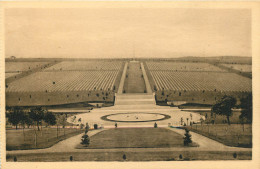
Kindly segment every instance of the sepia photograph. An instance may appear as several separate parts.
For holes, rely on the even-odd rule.
[[[253,147],[255,147],[253,132],[253,100],[255,96],[253,89],[253,76],[252,26],[253,21],[251,8],[192,8],[161,5],[145,5],[148,3],[133,3],[128,6],[117,2],[97,3],[93,3],[84,7],[67,6],[63,7],[23,7],[7,7],[3,9],[4,53],[1,65],[3,76],[1,88],[4,100],[1,101],[2,129],[4,136],[4,159],[7,164],[18,164],[22,162],[57,162],[67,162],[71,165],[76,162],[156,162],[174,162],[179,161],[187,163],[194,161],[201,162],[245,161],[249,162],[253,160]]]

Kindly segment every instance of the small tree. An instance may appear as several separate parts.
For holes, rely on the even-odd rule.
[[[8,119],[8,123],[9,122],[16,127],[16,131],[18,129],[18,125],[21,121],[21,119],[22,119],[24,115],[24,111],[20,108],[18,107],[14,107],[16,108],[11,109],[9,113],[7,115]]]
[[[183,157],[182,154],[180,154],[179,157],[180,161]]]
[[[185,129],[184,140],[184,146],[188,146],[191,142],[192,144],[191,136],[188,129]]]
[[[183,117],[182,116],[180,121],[182,126],[183,124]]]
[[[26,120],[25,123],[26,124],[28,128],[32,125],[33,125],[33,121],[29,116],[28,114],[28,118],[24,119]]]
[[[123,158],[123,160],[126,160],[126,155],[124,153]]]
[[[63,114],[59,116],[57,120],[60,125],[62,125],[62,128],[66,128],[65,127],[67,120],[66,116],[67,115]]]
[[[37,107],[32,109],[31,109],[29,113],[29,117],[35,122],[36,122],[38,130],[39,132],[40,130],[39,126],[44,117],[44,109],[43,111],[42,107]]]
[[[236,103],[236,99],[230,96],[225,96],[223,97],[222,97],[220,101],[218,101],[214,106],[213,104],[212,111],[213,112],[217,114],[222,115],[223,115],[227,117],[227,121],[230,126],[230,116],[232,116],[232,108],[235,107]]]
[[[88,135],[86,134],[84,134],[81,139],[81,144],[87,146],[89,145],[90,140]]]
[[[156,122],[154,124],[154,128],[157,128],[158,126]]]
[[[43,120],[49,125],[47,126],[51,125],[55,125],[56,123],[56,119],[55,115],[51,112],[47,111],[45,115],[44,114],[44,119]]]
[[[23,128],[23,133],[24,139],[25,141],[25,134],[24,129],[26,124],[29,120],[29,115],[25,112],[23,110],[21,117],[20,122]]]
[[[202,125],[204,121],[205,120],[201,117],[200,119],[201,125],[202,127]]]
[[[86,122],[85,133],[82,137],[81,140],[81,144],[87,146],[89,145],[90,141],[89,136],[87,135],[89,128],[88,122],[87,124]]]
[[[246,121],[250,123],[252,123],[252,95],[251,93],[245,97],[240,99],[240,106],[242,110],[240,115],[239,117],[242,122],[243,120],[243,124]]]

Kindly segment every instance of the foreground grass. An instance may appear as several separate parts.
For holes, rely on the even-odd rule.
[[[64,128],[66,129],[60,128],[58,132],[56,128],[44,128],[40,131],[39,131],[32,129],[27,129],[23,131],[24,130],[7,130],[6,133],[6,150],[18,150],[33,149],[37,149],[50,147],[60,141],[68,138],[74,136],[83,132],[83,130],[70,128]]]
[[[184,147],[183,142],[183,136],[167,129],[161,128],[118,128],[116,129],[112,129],[103,131],[98,133],[90,138],[90,145],[87,147],[85,147],[79,144],[77,148],[154,148],[177,147]],[[190,146],[196,146],[195,142],[194,144]]]
[[[13,162],[15,157],[18,162],[27,162],[29,161],[40,162],[69,161],[72,159],[72,161],[180,161],[199,160],[212,160],[210,161],[217,160],[252,160],[252,151],[246,151],[239,152],[231,151],[226,152],[218,151],[165,151],[143,152],[137,152],[129,151],[126,149],[124,149],[120,152],[112,152],[108,150],[104,150],[103,152],[83,152],[77,153],[73,152],[61,153],[55,153],[29,154],[7,155],[6,159],[8,163],[9,162]],[[127,159],[125,160],[123,158],[124,153]],[[179,158],[181,154],[182,158]]]
[[[225,124],[220,124],[210,125],[212,124],[204,125],[206,124],[201,125],[197,124],[198,125],[193,125],[192,127],[188,126],[187,128],[192,131],[197,133],[215,140],[229,146],[242,147],[252,147],[252,125],[248,124],[245,124],[244,127],[240,124],[233,124],[229,125]]]

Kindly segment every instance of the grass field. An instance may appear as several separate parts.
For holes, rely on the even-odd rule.
[[[120,61],[64,61],[60,63],[46,69],[44,70],[46,71],[50,71],[65,70],[72,71],[79,70],[77,71],[95,70],[120,70],[122,65],[122,62]]]
[[[33,72],[31,68],[28,74],[24,73],[24,75],[18,78],[8,78],[9,81],[6,85],[6,102],[8,106],[19,106],[46,105],[56,105],[89,101],[113,101],[114,92],[116,92],[120,81],[122,70],[123,62],[119,61],[66,61],[62,62],[56,62]],[[13,63],[21,66],[28,67],[27,62],[15,62]],[[13,66],[8,69],[12,69],[16,70]],[[6,62],[10,64],[12,62]],[[28,62],[31,64],[34,62]],[[13,76],[8,74],[7,76]]]
[[[55,144],[60,141],[83,132],[83,130],[77,129],[68,128],[64,129],[63,128],[59,128],[58,133],[58,138],[57,135],[57,129],[55,128],[44,128],[40,131],[39,131],[32,129],[25,129],[23,134],[23,129],[15,130],[7,130],[6,133],[6,149],[9,150],[14,150],[42,148],[46,148],[51,146]],[[35,144],[35,133],[36,131],[37,139],[37,144]]]
[[[52,92],[59,91],[63,92],[70,91],[86,91],[103,90],[107,91],[112,90],[119,71],[61,71],[53,72],[37,72],[35,73],[15,81],[9,84],[6,90],[8,92],[32,92],[45,91]]]
[[[252,72],[252,65],[244,64],[222,64],[222,65],[227,67],[233,69],[243,72]]]
[[[144,93],[145,89],[146,89],[144,79],[142,76],[143,76],[142,71],[140,68],[141,66],[139,62],[135,63],[136,62],[129,62],[124,85],[124,89],[125,93]]]
[[[210,124],[212,119],[213,120],[215,121],[215,124],[223,124],[227,123],[227,119],[226,116],[217,115],[216,113],[216,115],[214,114],[212,118],[211,116],[211,112],[209,111],[202,111],[200,112],[192,111],[190,112],[195,112],[206,117],[204,122],[202,123],[206,124]],[[230,116],[230,123],[235,124],[239,124],[240,122],[239,115],[240,117],[241,112],[239,111],[233,111],[232,116]]]
[[[210,125],[212,124],[206,125],[202,125],[196,124],[198,125],[194,125],[191,127],[186,127],[190,130],[210,138],[229,146],[244,147],[252,147],[252,125],[250,124],[245,124],[244,127],[240,124],[233,124],[229,125],[225,124],[220,124]]]
[[[147,67],[148,65],[149,70],[159,70],[176,71],[211,71],[220,72],[224,72],[226,71],[210,64],[206,63],[200,63],[182,62],[147,62]]]
[[[73,161],[180,161],[201,160],[252,160],[252,151],[246,151],[239,152],[231,151],[226,152],[218,151],[156,151],[136,152],[124,150],[117,152],[112,152],[104,150],[103,152],[81,152],[53,153],[31,154],[22,155],[24,154],[15,155],[7,155],[6,161],[10,162],[14,160],[15,156],[18,162],[34,161],[35,162],[39,161],[44,162],[66,161],[70,161],[71,155]],[[238,155],[235,159],[233,155],[235,153]],[[126,157],[126,160],[122,158],[125,153]],[[182,159],[179,158],[180,155],[182,155]]]
[[[90,144],[87,148],[155,148],[176,147],[183,147],[183,136],[176,133],[172,131],[162,128],[117,128],[119,129],[114,129],[106,130],[95,135],[90,138]],[[79,145],[78,148],[85,148],[87,147],[83,147],[85,146]],[[192,146],[196,146],[194,143]]]
[[[181,72],[163,71],[159,71],[155,70],[157,71],[151,71],[151,74],[155,82],[155,83],[157,90],[176,90],[181,91],[179,90],[194,91],[215,91],[213,90],[220,91],[240,91],[245,92],[252,91],[252,80],[248,78],[240,76],[234,73],[211,72],[185,72],[187,71]]]
[[[37,67],[40,67],[48,63],[49,62],[6,62],[5,65],[5,72],[20,72],[27,71],[33,69]]]

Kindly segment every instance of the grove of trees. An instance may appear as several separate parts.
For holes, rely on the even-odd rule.
[[[245,97],[241,98],[240,101],[241,102],[240,107],[242,109],[241,111],[241,115],[239,117],[242,123],[246,122],[245,121],[249,123],[252,123],[252,113],[253,115],[252,110],[252,93],[251,93]]]
[[[33,125],[36,125],[39,132],[40,128],[39,126],[42,125],[43,120],[46,124],[51,125],[55,125],[57,122],[56,117],[53,113],[46,110],[41,107],[31,108],[32,109],[27,108],[15,107],[8,107],[6,108],[7,112],[6,117],[8,118],[8,122],[15,126],[17,130],[19,124],[23,126],[23,128],[25,128],[26,124],[28,128]]]
[[[240,120],[242,124],[246,123],[252,123],[252,93],[251,93],[246,96],[240,99],[240,105],[236,105],[237,102],[235,98],[230,96],[223,96],[217,103],[212,106],[211,113],[212,113],[211,116],[213,116],[213,114],[217,115],[215,114],[226,116],[228,124],[230,125],[230,116],[232,116],[232,108],[236,107],[240,107],[241,109],[241,113],[239,117]]]
[[[223,96],[214,106],[213,104],[211,111],[216,114],[226,116],[228,124],[230,125],[230,116],[232,116],[232,107],[233,109],[236,105],[236,99],[234,97],[228,96]]]

